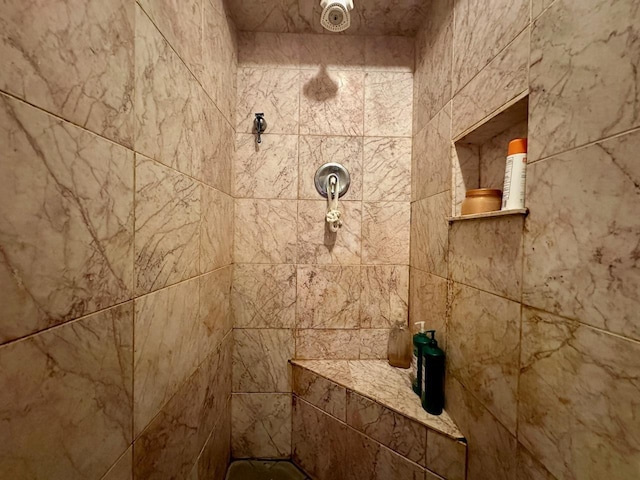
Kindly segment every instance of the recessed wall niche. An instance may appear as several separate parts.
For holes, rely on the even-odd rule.
[[[467,190],[478,188],[493,188],[502,190],[503,185],[506,159],[509,141],[516,138],[526,138],[528,130],[528,93],[525,92],[491,116],[461,134],[453,139],[454,145],[452,153],[452,217],[459,217],[461,213],[461,206]]]

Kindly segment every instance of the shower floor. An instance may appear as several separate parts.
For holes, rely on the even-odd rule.
[[[272,461],[250,460],[239,460],[231,463],[227,472],[226,480],[309,480],[311,479],[289,461]]]

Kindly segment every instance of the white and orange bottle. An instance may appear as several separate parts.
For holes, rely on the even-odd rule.
[[[506,210],[521,209],[525,208],[525,195],[526,175],[527,153],[527,138],[520,138],[509,141],[508,152],[506,163],[501,210]]]

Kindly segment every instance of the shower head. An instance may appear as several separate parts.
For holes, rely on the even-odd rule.
[[[353,9],[353,0],[321,0],[321,7],[323,10],[321,16],[321,25],[326,29],[333,32],[340,32],[346,30],[350,25],[350,15],[349,11]]]

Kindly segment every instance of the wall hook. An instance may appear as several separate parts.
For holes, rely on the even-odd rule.
[[[260,144],[261,142],[261,134],[264,133],[267,127],[267,123],[264,117],[264,113],[255,113],[254,126],[255,130],[257,134],[257,143]]]

